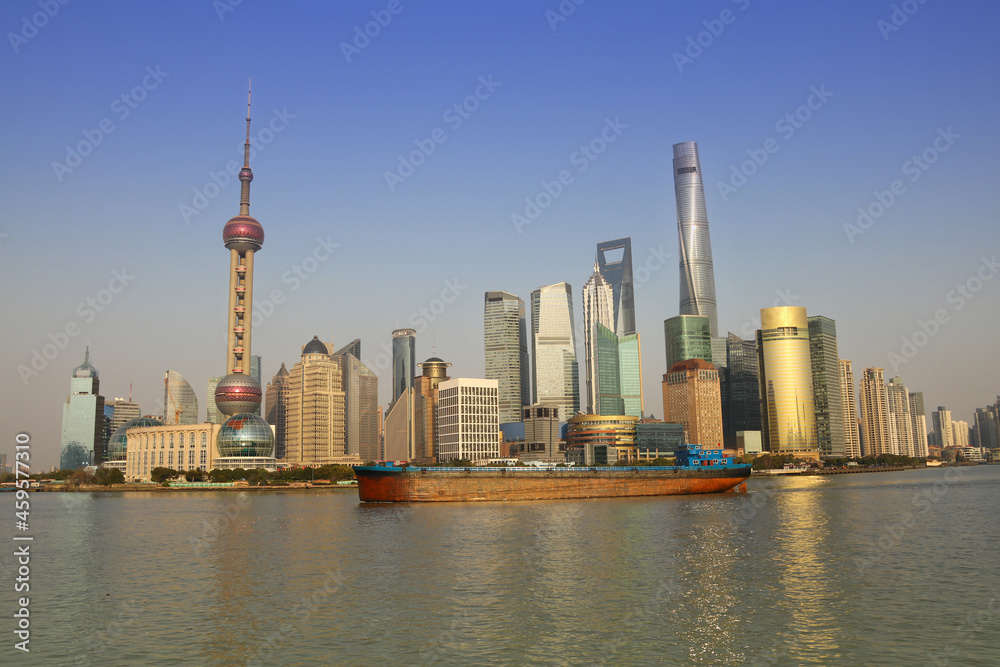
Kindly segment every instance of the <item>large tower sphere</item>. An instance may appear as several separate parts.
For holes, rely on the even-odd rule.
[[[257,411],[260,407],[262,395],[261,387],[254,378],[242,373],[233,373],[220,380],[216,387],[215,396],[216,405],[223,414],[230,416],[242,413],[252,413]]]
[[[240,214],[230,219],[226,224],[223,231],[223,238],[225,245],[228,249],[233,249],[244,252],[251,250],[258,251],[264,242],[264,233],[262,225],[252,216]]]
[[[255,457],[274,458],[274,436],[268,423],[258,415],[252,414],[238,414],[227,420],[220,429],[217,439],[217,447],[221,457]]]

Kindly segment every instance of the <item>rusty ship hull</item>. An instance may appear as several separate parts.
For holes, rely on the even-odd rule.
[[[675,467],[580,468],[456,468],[356,466],[354,470],[358,481],[359,498],[363,502],[429,502],[510,501],[629,497],[720,493],[733,491],[751,476],[750,466],[738,466],[693,468]]]

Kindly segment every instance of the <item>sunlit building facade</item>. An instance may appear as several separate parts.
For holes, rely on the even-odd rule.
[[[539,288],[531,293],[532,329],[531,339],[532,355],[532,393],[535,403],[557,406],[564,417],[575,415],[580,411],[579,385],[579,370],[576,353],[575,329],[571,286],[564,282]]]
[[[594,272],[599,273],[612,288],[612,324],[605,324],[619,336],[636,333],[631,243],[630,236],[597,244],[597,264]]]
[[[63,408],[60,454],[60,468],[72,470],[91,465],[98,465],[102,463],[105,444],[104,397],[100,395],[99,372],[89,363],[89,346],[86,350],[84,362],[72,371],[70,393]]]
[[[406,389],[412,387],[416,373],[415,350],[415,342],[416,330],[408,328],[404,328],[392,331],[393,340],[392,345],[392,378],[393,384],[392,397],[394,403]]]
[[[480,463],[500,457],[500,437],[498,403],[498,381],[494,379],[455,378],[441,382],[437,387],[438,397],[438,460],[444,462],[457,459]]]
[[[860,458],[862,454],[855,390],[854,376],[851,360],[840,359],[839,363],[841,390],[842,421],[845,438],[845,458]]]
[[[302,348],[301,361],[295,364],[289,373],[286,412],[285,463],[295,466],[308,466],[338,463],[346,456],[345,423],[345,398],[342,381],[342,362],[330,354],[326,345],[316,336]]]
[[[696,142],[684,142],[673,145],[673,166],[680,252],[680,315],[699,315],[709,318],[711,336],[718,336],[717,313],[714,272],[702,174]]]
[[[280,368],[267,386],[265,394],[265,420],[274,428],[275,446],[275,458],[282,461],[285,457],[285,453],[287,429],[287,404],[289,392],[289,372],[283,362]]]
[[[180,471],[195,470],[208,471],[218,467],[222,467],[217,442],[222,426],[206,422],[192,425],[155,425],[154,420],[143,418],[133,427],[127,428],[124,434],[126,445],[124,474],[127,482],[149,482],[151,470],[158,467]],[[273,467],[248,462],[238,467]]]
[[[927,427],[924,401],[922,392],[910,392],[909,397],[910,409],[914,446],[914,456],[926,458],[929,454],[928,449]]]
[[[713,363],[713,345],[710,320],[707,316],[689,315],[681,315],[664,320],[664,334],[667,365],[668,369],[678,362],[690,359],[701,359]]]
[[[196,424],[200,422],[197,396],[188,381],[179,373],[172,370],[165,371],[163,403],[164,407],[164,425],[187,425]]]
[[[808,321],[811,363],[818,447],[822,458],[841,458],[845,456],[845,444],[843,418],[842,397],[836,327],[834,320],[823,316],[810,316]]]
[[[594,414],[604,414],[598,397],[600,380],[598,326],[600,326],[613,337],[615,328],[614,307],[614,292],[612,286],[603,276],[595,263],[593,273],[584,285],[582,294],[584,334],[584,349],[586,373],[587,401],[587,412]],[[614,361],[614,377],[605,377],[605,385],[617,384],[617,361]],[[621,414],[620,410],[612,407],[606,414]],[[605,366],[609,365],[610,359],[606,354],[603,360]],[[606,342],[607,336],[602,336]],[[617,350],[614,355],[617,360]]]
[[[700,359],[692,359],[676,363],[663,377],[662,385],[664,422],[678,423],[684,426],[686,442],[712,448],[722,448],[724,440],[722,420],[719,372],[711,363]]]
[[[896,376],[887,384],[887,399],[889,414],[890,436],[892,449],[899,455],[913,457],[917,455],[914,445],[913,426],[910,410],[909,394],[901,378]]]
[[[891,432],[887,390],[884,379],[883,368],[870,367],[863,370],[860,382],[860,416],[862,435],[862,456],[877,456],[883,454],[897,454],[893,447]]]
[[[484,342],[485,378],[497,380],[499,389],[499,405],[500,423],[511,423],[519,421],[521,409],[530,402],[530,372],[528,350],[528,337],[524,301],[516,295],[503,291],[487,291],[484,300]]]
[[[758,361],[762,407],[762,438],[765,449],[775,454],[790,455],[806,458],[819,458],[815,413],[808,322],[805,307],[773,307],[761,309],[762,328],[757,331]]]
[[[761,412],[757,345],[755,340],[744,340],[734,333],[729,333],[726,347],[727,367],[720,374],[720,389],[722,393],[722,412],[724,441],[726,448],[735,448],[737,433],[743,431],[761,431]]]

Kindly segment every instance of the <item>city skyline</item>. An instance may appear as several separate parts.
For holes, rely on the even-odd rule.
[[[246,5],[220,18],[204,5],[62,12],[26,43],[8,52],[7,87],[24,91],[0,112],[12,128],[4,159],[6,216],[0,226],[0,275],[20,287],[5,294],[1,305],[15,325],[5,338],[4,429],[31,431],[43,465],[57,462],[58,427],[50,424],[65,396],[65,380],[89,342],[105,396],[125,396],[131,382],[144,415],[161,413],[162,373],[171,368],[188,378],[202,402],[207,379],[218,376],[225,304],[218,248],[219,230],[232,213],[241,152],[233,138],[247,76],[255,77],[254,172],[269,184],[255,208],[273,231],[257,270],[254,352],[263,355],[265,379],[296,360],[299,341],[332,329],[336,343],[362,338],[369,367],[380,376],[380,404],[386,406],[392,369],[377,362],[399,325],[417,329],[417,361],[436,355],[454,363],[454,377],[482,376],[479,294],[495,288],[521,295],[555,281],[582,285],[600,239],[632,237],[637,330],[646,340],[644,391],[654,397],[663,371],[661,322],[677,313],[676,228],[670,161],[673,143],[697,140],[712,226],[720,330],[751,339],[761,307],[795,304],[837,320],[839,353],[860,368],[881,367],[971,424],[975,408],[994,402],[998,360],[988,334],[995,328],[1000,296],[988,242],[997,195],[988,186],[997,134],[986,114],[996,96],[987,26],[995,7],[955,14],[929,5],[888,38],[876,26],[891,10],[854,3],[827,8],[734,7],[736,22],[681,71],[674,56],[715,17],[705,8],[640,5],[642,22],[627,10],[588,4],[553,28],[540,7],[517,4],[489,10],[462,8],[445,20],[441,9],[410,6],[349,63],[338,46],[371,16],[359,7],[323,8],[314,25]],[[329,27],[315,42],[330,70],[318,79],[298,73],[304,57],[264,45],[248,55],[238,47],[248,30],[304,31],[307,42],[320,23]],[[439,127],[447,137],[392,190],[385,180]],[[526,227],[510,221],[542,196],[555,197]],[[532,65],[569,55],[559,77],[538,76]],[[14,31],[30,6],[12,5],[0,12],[0,21]],[[745,64],[742,52],[758,49],[763,36],[775,36],[773,51]],[[528,57],[508,56],[498,47],[523,37],[530,46]],[[108,52],[75,59],[97,39],[108,41]],[[577,149],[601,139],[605,148],[591,159]],[[141,44],[117,37],[131,30],[148,36]],[[93,137],[86,156],[66,156]],[[859,46],[850,56],[837,47],[847,39]],[[461,35],[434,28],[467,24]],[[421,49],[428,34],[440,34],[440,42]],[[800,28],[823,23],[819,38]],[[204,45],[188,52],[178,46],[186,40]],[[590,53],[595,36],[608,50]]]

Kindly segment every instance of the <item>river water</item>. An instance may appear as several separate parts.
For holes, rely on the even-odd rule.
[[[1000,656],[1000,465],[869,474],[751,479],[749,494],[519,503],[361,505],[355,491],[264,493],[53,493],[31,495],[31,653],[20,654],[9,631],[0,652],[0,664],[61,665],[648,665],[997,665]],[[16,567],[7,555],[0,558],[5,593],[0,599],[9,620]]]

